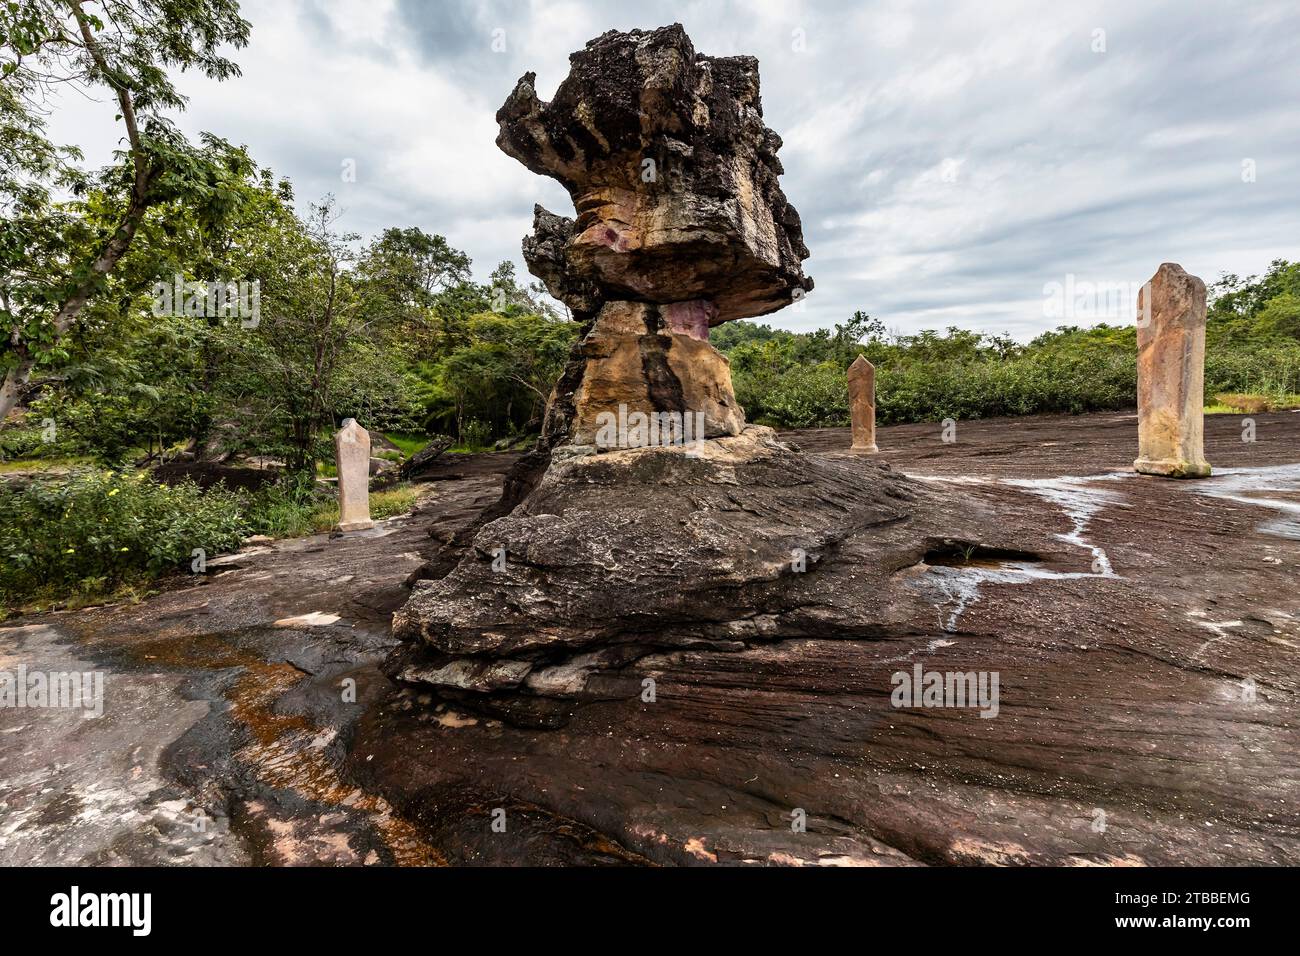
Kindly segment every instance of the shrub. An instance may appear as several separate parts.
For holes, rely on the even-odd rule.
[[[1233,393],[1219,393],[1214,396],[1216,404],[1237,412],[1248,415],[1255,415],[1274,410],[1273,404],[1268,397],[1260,395]]]
[[[478,419],[470,419],[463,424],[460,434],[460,442],[463,447],[472,451],[488,447],[491,443],[493,432],[490,424]]]
[[[44,594],[105,593],[171,569],[188,568],[196,548],[210,555],[234,548],[249,531],[243,495],[217,488],[204,492],[191,482],[169,487],[133,473],[79,471],[59,479],[42,479],[0,487],[0,604],[12,604]]]
[[[111,594],[125,586],[136,586],[171,570],[189,570],[197,548],[210,557],[236,549],[250,533],[290,537],[331,530],[338,521],[337,500],[305,480],[288,480],[253,493],[230,491],[220,484],[205,491],[190,482],[166,486],[140,474],[79,470],[69,475],[0,484],[0,610],[39,600]],[[378,520],[407,512],[419,496],[417,487],[400,485],[371,495],[371,514]]]

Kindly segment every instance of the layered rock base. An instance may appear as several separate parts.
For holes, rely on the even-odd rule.
[[[807,457],[762,426],[746,426],[739,435],[688,445],[600,452],[592,447],[558,447],[539,485],[508,514],[480,526],[454,569],[439,579],[420,582],[393,622],[403,645],[390,659],[386,671],[397,680],[437,691],[440,698],[522,725],[560,726],[578,701],[641,693],[639,682],[628,683],[624,667],[672,648],[736,652],[765,643],[802,637],[859,639],[904,633],[935,595],[911,581],[932,562],[973,554],[1036,561],[1060,558],[1087,570],[1087,561],[1044,535],[1019,529],[1015,520],[971,509],[960,495],[847,455],[843,460]]]

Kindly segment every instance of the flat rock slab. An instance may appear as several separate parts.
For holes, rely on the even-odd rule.
[[[210,714],[210,703],[181,695],[182,674],[144,671],[112,674],[106,682],[104,712],[97,717],[91,708],[0,709],[0,854],[8,864],[105,865],[118,863],[210,865],[243,863],[245,859],[228,835],[228,820],[212,818],[197,826],[199,809],[184,789],[168,779],[162,767],[163,752]],[[60,631],[48,624],[0,627],[0,670],[13,673],[21,663],[35,671],[65,673],[101,670],[97,664],[74,651]]]
[[[425,560],[431,521],[463,522],[499,495],[500,477],[480,467],[481,475],[439,488],[411,517],[392,519],[373,532],[334,538],[320,535],[252,547],[208,563],[207,576],[181,574],[159,582],[161,593],[142,602],[51,614],[0,623],[0,671],[100,672],[104,677],[103,716],[94,719],[70,708],[0,709],[0,858],[12,865],[367,865],[441,862],[439,852],[373,794],[366,793],[341,772],[347,730],[365,708],[391,690],[376,665],[392,645],[388,619],[407,597],[402,581]]]
[[[617,696],[578,705],[562,730],[526,730],[395,687],[379,674],[391,614],[407,597],[401,581],[494,498],[513,456],[477,456],[385,537],[308,538],[244,552],[203,580],[181,574],[146,602],[4,622],[0,640],[5,666],[105,671],[106,716],[0,709],[0,851],[7,863],[214,863],[361,865],[495,862],[878,865],[921,863],[1023,864],[1300,863],[1300,742],[1294,668],[1300,635],[1294,583],[1300,563],[1300,414],[1256,415],[1258,442],[1244,444],[1239,416],[1207,416],[1205,442],[1216,476],[1186,485],[1132,475],[1137,420],[1132,413],[958,423],[956,444],[943,444],[939,424],[881,428],[879,461],[969,493],[973,505],[1009,509],[1077,559],[1084,576],[1052,576],[995,562],[939,563],[917,575],[931,599],[906,636],[782,641],[728,654],[681,649],[637,663]],[[999,717],[984,720],[976,709],[893,709],[889,676],[914,667],[1000,672]],[[786,433],[807,452],[850,462],[848,428]],[[276,621],[315,613],[340,615],[328,626],[275,628]],[[341,701],[341,681],[356,680],[357,704]],[[645,676],[655,679],[655,702],[639,698]],[[806,833],[791,830],[793,811],[806,812]],[[492,830],[494,809],[504,810],[505,833]]]
[[[881,460],[962,492],[972,509],[1002,513],[1079,553],[1082,569],[1064,570],[1012,560],[943,560],[902,571],[931,598],[900,633],[774,641],[738,651],[668,650],[605,673],[606,699],[576,699],[564,727],[541,731],[483,718],[446,701],[431,713],[401,691],[360,721],[353,756],[357,774],[423,827],[452,862],[617,862],[609,847],[655,863],[1172,865],[1300,863],[1300,742],[1294,659],[1300,644],[1300,604],[1292,586],[1300,566],[1300,539],[1290,521],[1300,492],[1300,415],[1257,416],[1259,442],[1241,443],[1240,418],[1209,418],[1210,451],[1227,473],[1189,486],[1133,475],[1134,420],[1125,415],[960,424],[957,443],[943,444],[938,426],[890,429]],[[989,720],[974,708],[896,708],[891,704],[892,674],[924,670],[1000,674],[998,716]],[[847,429],[792,436],[806,450],[847,447]],[[639,693],[647,677],[655,682],[653,702]]]

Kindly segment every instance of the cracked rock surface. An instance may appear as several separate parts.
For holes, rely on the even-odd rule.
[[[739,652],[751,646],[800,637],[905,637],[932,596],[914,583],[928,555],[960,555],[963,542],[978,542],[983,553],[1018,554],[1046,567],[1088,569],[1088,562],[1051,537],[946,488],[907,478],[884,466],[805,456],[765,427],[748,426],[741,435],[688,446],[649,447],[604,453],[574,446],[558,449],[538,487],[510,514],[482,526],[456,569],[439,580],[420,582],[394,620],[396,636],[407,642],[390,660],[389,673],[399,680],[470,698],[475,706],[519,723],[562,724],[573,700],[605,697],[614,690],[605,673],[663,649],[694,648]]]
[[[1300,706],[1293,657],[1300,644],[1300,608],[1291,585],[1299,572],[1300,414],[1260,417],[1260,442],[1243,445],[1236,416],[1207,416],[1207,449],[1222,472],[1199,483],[1175,483],[1131,473],[1137,416],[1122,414],[962,423],[956,444],[943,443],[935,424],[882,428],[878,459],[851,455],[848,429],[782,434],[802,449],[799,471],[759,433],[747,461],[676,462],[638,452],[625,470],[640,477],[614,505],[630,509],[619,529],[643,520],[676,527],[674,553],[637,554],[632,530],[609,530],[585,559],[610,567],[605,595],[578,605],[564,603],[566,569],[554,559],[585,540],[580,510],[612,492],[601,477],[604,455],[565,465],[520,515],[482,529],[457,573],[484,585],[480,619],[442,615],[433,640],[532,665],[519,685],[479,691],[409,687],[367,712],[357,729],[357,771],[461,862],[545,862],[582,851],[599,860],[697,865],[1274,865],[1300,862]],[[999,674],[998,713],[971,706],[894,706],[895,677],[923,672]],[[809,541],[806,572],[780,566],[784,548],[798,537]],[[513,542],[521,560],[493,573],[484,552]],[[692,579],[698,548],[711,555],[708,576]],[[437,702],[437,720],[413,701],[423,692]],[[507,832],[491,833],[492,810],[505,811]],[[561,603],[546,607],[544,581]]]
[[[734,643],[573,648],[531,669],[523,685],[494,693],[564,705],[554,728],[500,719],[472,705],[483,695],[390,684],[379,671],[406,576],[425,558],[463,554],[456,533],[497,498],[514,455],[448,456],[418,514],[354,536],[278,542],[210,562],[206,578],[181,573],[145,601],[8,620],[0,628],[0,670],[103,670],[104,716],[89,720],[72,710],[0,708],[0,849],[7,863],[320,865],[455,864],[1009,865],[1300,864],[1300,692],[1294,662],[1300,643],[1300,520],[1300,414],[1259,414],[1257,442],[1242,443],[1238,416],[1206,416],[1206,447],[1217,474],[1194,484],[1134,476],[1135,414],[962,422],[956,444],[943,444],[936,424],[880,428],[878,461],[850,455],[847,428],[781,434],[802,448],[813,487],[848,473],[903,484],[951,509],[950,539],[929,543],[920,563],[885,574],[853,542],[883,535],[902,540],[908,521],[853,530],[799,575],[784,571],[771,583],[816,588],[818,576],[859,590],[819,595],[819,603],[871,601],[893,613],[891,628],[760,634],[762,615]],[[920,665],[927,671],[1000,673],[997,718],[970,707],[893,707],[891,677]],[[969,537],[1004,524],[1017,540],[1045,542],[1038,554],[995,550],[1003,536]],[[869,593],[872,581],[892,590],[896,603]],[[793,810],[805,811],[806,830],[792,830]],[[494,811],[505,812],[506,832],[492,830]]]

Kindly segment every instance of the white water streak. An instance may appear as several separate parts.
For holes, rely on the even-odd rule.
[[[1267,508],[1279,512],[1282,516],[1260,525],[1260,532],[1294,540],[1300,540],[1300,501],[1266,497],[1268,492],[1288,493],[1293,494],[1300,493],[1300,463],[1266,467],[1216,470],[1211,478],[1196,481],[1192,490],[1200,494],[1251,506]]]
[[[1008,562],[996,567],[933,567],[926,575],[927,582],[937,585],[946,598],[939,608],[939,626],[946,632],[953,632],[962,613],[980,599],[980,586],[986,583],[1023,584],[1035,580],[1066,580],[1088,578],[1118,578],[1104,549],[1088,541],[1085,535],[1092,518],[1104,508],[1112,506],[1127,507],[1123,496],[1116,492],[1091,486],[1091,482],[1129,477],[1126,473],[1117,472],[1091,477],[1063,477],[1047,479],[1002,479],[999,483],[1013,486],[1043,498],[1060,507],[1074,525],[1070,532],[1056,535],[1062,540],[1092,554],[1091,572],[1064,572],[1048,570],[1030,562]],[[971,483],[967,478],[960,483]],[[951,606],[946,618],[944,612]]]

